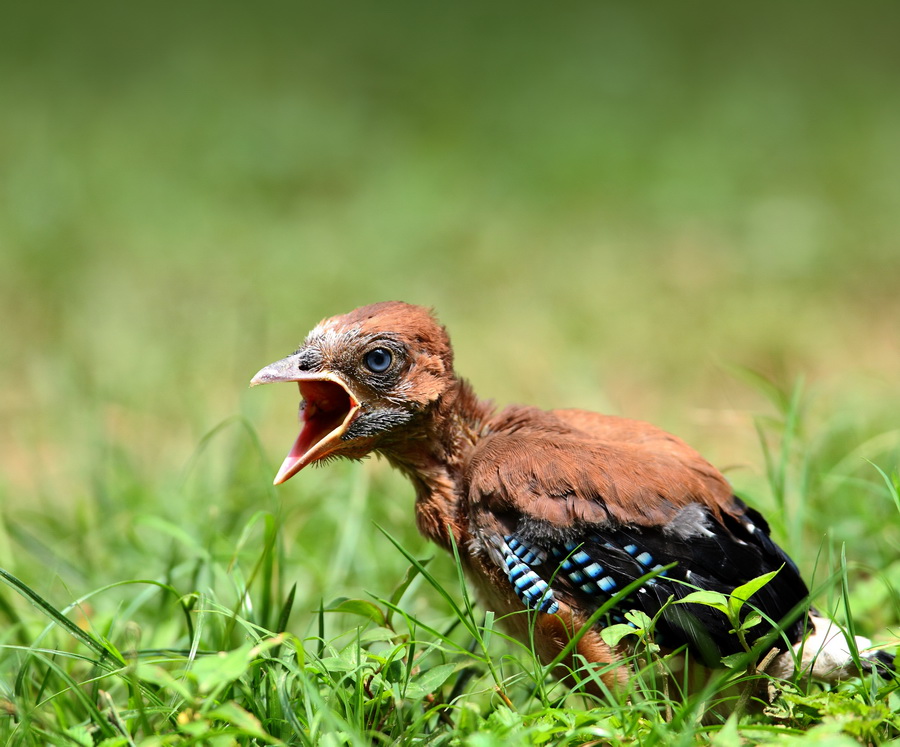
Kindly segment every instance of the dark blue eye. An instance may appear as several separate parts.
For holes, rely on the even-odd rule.
[[[365,366],[371,371],[375,373],[381,373],[387,370],[390,366],[392,362],[392,355],[390,351],[384,348],[374,348],[366,353],[363,359]]]

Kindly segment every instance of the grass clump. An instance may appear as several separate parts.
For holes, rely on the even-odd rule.
[[[896,681],[869,676],[826,687],[806,680],[774,681],[746,666],[765,654],[759,649],[698,683],[689,664],[681,669],[675,656],[659,656],[651,620],[637,619],[631,687],[598,701],[582,691],[597,675],[576,670],[571,690],[554,679],[527,646],[508,639],[495,615],[472,606],[458,565],[449,558],[422,558],[423,544],[401,526],[398,535],[373,529],[387,495],[352,468],[342,471],[334,500],[357,505],[358,513],[328,526],[329,507],[304,519],[319,522],[320,545],[295,546],[288,538],[300,529],[297,519],[277,505],[248,511],[235,504],[219,516],[219,529],[206,534],[157,516],[140,522],[156,539],[136,542],[121,565],[143,564],[159,574],[113,582],[78,596],[63,586],[38,592],[39,548],[24,546],[20,577],[3,570],[0,612],[7,620],[0,651],[0,734],[9,745],[160,745],[567,744],[789,744],[802,738],[828,740],[828,744],[885,743],[900,737],[900,694]],[[226,464],[224,498],[265,471],[248,431],[225,446],[230,459],[216,459],[228,429],[222,429],[201,448],[190,475],[182,483],[183,497],[194,500],[217,484],[211,464]],[[829,587],[820,595],[851,629],[866,627],[854,613],[856,567],[843,561]],[[896,500],[897,470],[872,469],[886,503]],[[740,594],[729,599],[703,600],[740,619]],[[783,456],[776,487],[796,466],[795,457]],[[355,577],[356,566],[367,568],[365,597]],[[351,592],[337,597],[318,592],[326,585]],[[331,559],[342,569],[313,573]],[[378,548],[377,561],[365,556],[370,546]],[[13,526],[12,544],[23,545]]]

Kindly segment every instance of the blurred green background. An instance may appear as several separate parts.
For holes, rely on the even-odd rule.
[[[169,516],[192,534],[207,530],[228,537],[246,513],[276,501],[291,506],[298,536],[346,516],[346,503],[329,501],[335,485],[374,478],[390,497],[385,524],[412,528],[412,491],[382,467],[311,469],[273,495],[266,485],[293,437],[296,392],[283,388],[247,391],[248,380],[261,366],[291,351],[317,320],[366,303],[394,298],[434,306],[455,340],[458,368],[484,397],[549,406],[579,406],[656,421],[691,441],[770,511],[753,416],[778,414],[760,390],[730,372],[737,365],[761,372],[786,391],[802,376],[809,415],[803,441],[854,478],[873,479],[863,457],[896,466],[900,404],[900,49],[896,3],[644,3],[108,3],[6,4],[0,24],[0,467],[8,535],[0,549],[6,563],[25,572],[36,559],[75,589],[154,568],[152,553],[103,553],[112,526],[129,542],[154,543],[134,527],[140,516]],[[896,509],[872,487],[869,519],[857,517],[834,487],[808,519],[812,546],[791,551],[810,564],[826,530],[878,567],[896,552],[896,535],[872,543],[872,527],[896,522]],[[184,487],[199,460],[213,475],[225,472],[247,430],[231,421],[195,460],[204,435],[238,413],[259,430],[264,453],[242,483],[208,481],[194,493]]]

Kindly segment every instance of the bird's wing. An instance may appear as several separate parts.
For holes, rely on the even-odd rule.
[[[497,563],[526,607],[553,614],[562,604],[589,613],[632,582],[655,570],[662,574],[647,581],[604,620],[618,622],[625,611],[637,608],[653,618],[671,597],[677,600],[698,589],[729,593],[742,584],[773,570],[779,573],[745,604],[745,614],[754,608],[778,623],[806,600],[807,590],[794,563],[770,538],[765,520],[733,495],[720,474],[682,442],[654,428],[643,442],[635,433],[620,441],[605,441],[592,434],[541,418],[535,423],[522,422],[483,438],[468,463],[466,487],[472,536]],[[742,650],[725,615],[712,607],[688,604],[667,606],[656,626],[661,643],[672,650],[685,643],[706,662],[714,665],[723,654]],[[802,636],[803,620],[795,614],[786,631],[792,643]],[[748,639],[754,640],[772,628],[765,623],[749,629]]]

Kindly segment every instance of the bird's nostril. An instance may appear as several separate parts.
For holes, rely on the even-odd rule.
[[[308,351],[300,350],[295,355],[295,361],[296,367],[299,372],[308,372],[312,370],[313,366],[313,358]]]

